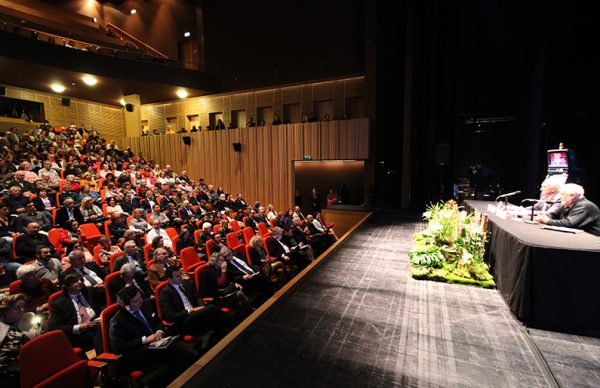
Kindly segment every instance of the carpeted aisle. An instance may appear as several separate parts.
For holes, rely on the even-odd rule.
[[[233,342],[231,346],[191,380],[188,386],[269,387],[379,387],[402,386],[437,387],[548,387],[551,383],[527,342],[521,324],[514,318],[496,290],[484,290],[471,287],[413,280],[410,276],[407,253],[411,246],[411,236],[421,224],[402,220],[398,213],[379,212],[357,231],[281,303],[276,306]]]

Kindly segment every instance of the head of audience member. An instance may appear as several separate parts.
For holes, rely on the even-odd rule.
[[[294,208],[294,212],[297,213],[301,212],[300,208],[299,206],[295,206]]]
[[[66,198],[63,202],[63,204],[66,208],[71,209],[73,208],[75,203],[73,199],[71,198]],[[66,184],[65,186],[67,186]]]
[[[313,216],[309,214],[309,215],[306,216],[306,219],[307,223],[311,223],[314,219],[314,217]]]
[[[21,187],[17,186],[11,186],[9,190],[9,196],[15,198],[20,198],[22,195],[22,191]]]
[[[84,287],[84,282],[83,278],[80,274],[76,273],[69,273],[64,279],[62,288],[65,293],[72,295],[79,295]]]
[[[561,200],[561,204],[566,208],[570,208],[584,196],[584,190],[582,186],[572,183],[568,183],[563,185],[560,191]]]
[[[152,226],[154,230],[155,229],[157,232],[161,229],[160,226],[160,221],[158,219],[154,219],[152,222]]]
[[[157,204],[155,204],[152,208],[153,213],[158,214],[160,214],[160,206]]]
[[[84,267],[85,261],[85,256],[83,251],[79,250],[74,250],[69,253],[68,258],[69,262],[74,269],[80,269]]]
[[[184,227],[180,230],[179,235],[179,240],[182,241],[187,240],[189,239],[191,235],[191,230],[186,227]]]
[[[34,264],[26,264],[19,267],[16,272],[17,279],[22,280],[22,287],[26,289],[34,289],[38,287],[40,283],[39,277],[37,275],[37,271],[38,267]]]
[[[117,301],[119,305],[131,311],[138,311],[142,307],[143,299],[142,295],[136,287],[125,287],[117,293]]]
[[[142,210],[140,209],[134,209],[132,213],[132,215],[133,219],[138,220],[142,219]]]
[[[36,247],[36,255],[37,261],[45,265],[48,263],[52,255],[51,250],[49,247],[43,246],[40,246]]]
[[[71,232],[77,232],[79,225],[78,221],[74,220],[70,220],[65,223],[65,229],[66,229]]]
[[[30,222],[25,229],[25,233],[26,233],[33,236],[37,235],[40,232],[41,228],[40,224],[36,222]]]
[[[272,229],[272,231],[273,237],[278,240],[280,240],[283,234],[283,229],[280,227],[277,226]]]
[[[136,239],[141,233],[141,235],[145,234],[142,232],[136,231],[129,229],[125,231],[123,235],[123,239],[126,241],[133,241],[137,246]]]
[[[221,265],[224,260],[222,256],[221,256],[219,252],[213,252],[209,258],[208,259],[208,265],[216,268],[219,269],[221,268]]]
[[[202,225],[202,230],[204,234],[210,234],[212,230],[212,224],[209,222],[204,222]]]
[[[146,196],[145,194],[146,199],[150,200],[154,200],[154,195],[152,191],[150,190],[146,192]]]
[[[25,177],[25,176],[24,172],[20,171],[17,171],[14,175],[14,179],[19,182],[23,182]]]
[[[34,203],[32,202],[26,203],[24,208],[26,213],[33,214],[37,213],[36,212],[36,209]]]
[[[26,300],[26,296],[23,294],[15,294],[11,295],[7,295],[2,299],[0,301],[0,322],[10,325],[16,325],[21,319],[25,311]]]
[[[166,249],[164,247],[160,247],[156,249],[155,249],[153,253],[153,258],[155,261],[155,263],[159,264],[164,266],[167,262],[168,257],[168,253]]]
[[[111,218],[111,222],[116,223],[121,222],[122,216],[123,215],[119,212],[115,212],[111,215],[110,220]]]
[[[542,183],[540,191],[541,193],[541,198],[545,200],[549,200],[554,195],[560,191],[562,184],[556,179],[548,178]]]
[[[165,270],[165,276],[171,285],[178,285],[182,284],[183,280],[183,277],[182,272],[179,268],[173,267],[167,267]]]
[[[125,263],[121,268],[119,272],[120,272],[120,276],[125,283],[126,284],[131,284],[133,281],[135,277],[136,272],[136,268],[134,264],[130,263]]]
[[[155,249],[159,247],[164,247],[164,243],[163,238],[162,236],[158,236],[154,237],[151,243],[152,248]]]
[[[128,255],[132,256],[136,254],[138,250],[138,248],[135,242],[130,240],[128,242],[127,240],[123,246],[123,247],[127,255]]]
[[[255,235],[250,239],[249,244],[252,247],[256,249],[261,248],[262,250],[263,245],[263,241],[261,237],[257,235]]]
[[[231,260],[233,257],[233,253],[229,247],[225,246],[224,246],[220,249],[219,254],[226,262],[232,261]]]
[[[100,245],[104,251],[110,251],[112,246],[112,244],[109,236],[102,236],[98,241],[98,245]]]

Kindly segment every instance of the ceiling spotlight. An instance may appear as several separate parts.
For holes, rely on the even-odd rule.
[[[135,14],[137,13],[136,9],[132,9],[130,12],[130,14],[134,15]]]
[[[179,98],[186,98],[188,96],[188,92],[186,90],[180,89],[176,92],[176,93]]]
[[[97,79],[95,77],[89,76],[86,76],[82,77],[82,79],[85,84],[89,86],[93,86],[97,83]]]
[[[126,104],[126,102],[124,98],[121,98],[119,101],[119,103],[123,106],[127,105]]]
[[[191,36],[191,33],[189,32],[185,32],[184,34],[184,38],[185,36],[186,38]]]
[[[61,93],[65,91],[65,87],[61,84],[55,83],[50,86],[53,91],[57,93]]]
[[[97,23],[97,18],[93,17],[93,22],[96,23]]]

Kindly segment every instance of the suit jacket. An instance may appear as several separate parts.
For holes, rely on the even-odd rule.
[[[248,217],[246,220],[246,225],[250,227],[256,232],[258,231],[258,220],[251,217]]]
[[[179,294],[173,285],[169,284],[161,290],[159,296],[159,305],[162,313],[163,319],[168,322],[179,323],[183,322],[189,315],[186,309],[185,311],[183,302]],[[193,307],[196,307],[204,304],[203,300],[197,296],[196,288],[191,284],[185,284],[184,282],[183,286],[185,294]]]
[[[37,246],[42,246],[49,247],[54,254],[54,248],[48,239],[46,235],[39,233],[38,232],[35,236],[25,233],[16,238],[15,249],[18,258],[23,262],[25,262],[35,258],[36,256],[35,251]]]
[[[116,260],[114,266],[113,271],[119,271],[123,265],[129,262],[128,257],[127,259],[127,254],[128,253],[124,254]],[[133,257],[139,264],[142,270],[142,273],[147,273],[147,269],[146,266],[145,261],[139,253],[136,253]]]
[[[78,325],[77,312],[73,303],[69,295],[65,292],[54,301],[51,308],[51,313],[49,319],[48,330],[62,330],[71,341],[75,336],[73,333],[73,326]],[[86,288],[82,288],[82,294],[95,312],[97,318],[102,310],[89,295]]]
[[[286,255],[285,249],[281,245],[274,237],[269,237],[267,240],[267,246],[270,256],[275,257],[279,259],[283,259],[283,255]],[[283,235],[280,241],[287,245],[290,250],[296,245],[287,235]],[[291,254],[287,254],[288,256]]]
[[[113,303],[117,302],[117,295],[119,291],[125,287],[125,283],[121,277],[122,276],[117,276],[109,281],[105,286],[108,290],[110,296]],[[135,280],[138,286],[138,290],[139,290],[141,294],[143,299],[151,298],[152,293],[150,289],[143,276],[139,276],[136,272]]]
[[[20,182],[16,180],[12,180],[6,184],[6,187],[9,188],[15,186],[21,187],[23,193],[28,191],[35,194],[36,190],[34,184],[29,182],[25,181]]]
[[[16,210],[20,208],[24,208],[27,203],[30,202],[28,198],[22,195],[16,198],[9,195],[8,195],[3,198],[2,203],[5,205],[9,206],[11,214],[16,214]]]
[[[69,219],[67,209],[66,207],[62,207],[57,210],[56,215],[55,224],[61,227],[65,227],[67,222]],[[73,211],[75,220],[77,220],[79,224],[80,224],[84,223],[84,219],[82,214],[79,208],[74,206]]]
[[[125,212],[131,215],[134,209],[136,209],[140,207],[139,201],[138,200],[134,198],[131,202],[125,201],[125,200],[120,203],[120,205],[124,212]]]
[[[162,330],[163,328],[155,311],[148,305],[142,305],[141,312],[152,330],[151,333],[143,323],[124,307],[121,307],[117,313],[110,319],[109,334],[111,351],[117,354],[126,355],[146,345],[142,344],[142,337],[151,335],[158,330]]]
[[[33,202],[35,207],[37,211],[44,211],[45,209],[45,207],[41,199],[42,198],[37,197],[35,198],[34,198],[32,202]],[[51,197],[48,197],[49,200],[51,204],[51,206],[56,207],[56,203],[55,198]]]
[[[550,214],[551,219],[547,223],[548,225],[565,227],[581,229],[594,235],[600,236],[600,209],[595,204],[583,197],[578,201],[567,211],[562,205],[556,212]]]
[[[214,266],[210,266],[200,273],[199,283],[198,290],[200,297],[205,298],[215,298],[219,297],[218,288],[219,290],[218,281],[218,271]]]

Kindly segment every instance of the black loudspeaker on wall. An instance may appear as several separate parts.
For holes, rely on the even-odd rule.
[[[135,107],[131,104],[126,104],[125,107],[126,111],[129,112],[133,112],[134,108]]]
[[[6,94],[6,90],[4,86],[0,86],[0,95],[2,95],[2,96]]]
[[[68,106],[66,107],[70,106],[70,99],[68,98],[62,98],[62,105],[64,106]]]
[[[449,144],[443,143],[441,144],[436,144],[435,149],[435,162],[436,166],[447,165],[449,165],[450,161],[450,148]]]
[[[187,145],[191,145],[191,137],[189,136],[183,136],[182,139],[184,144]]]
[[[242,145],[240,144],[242,143],[233,143],[233,148],[235,152],[241,152]]]

